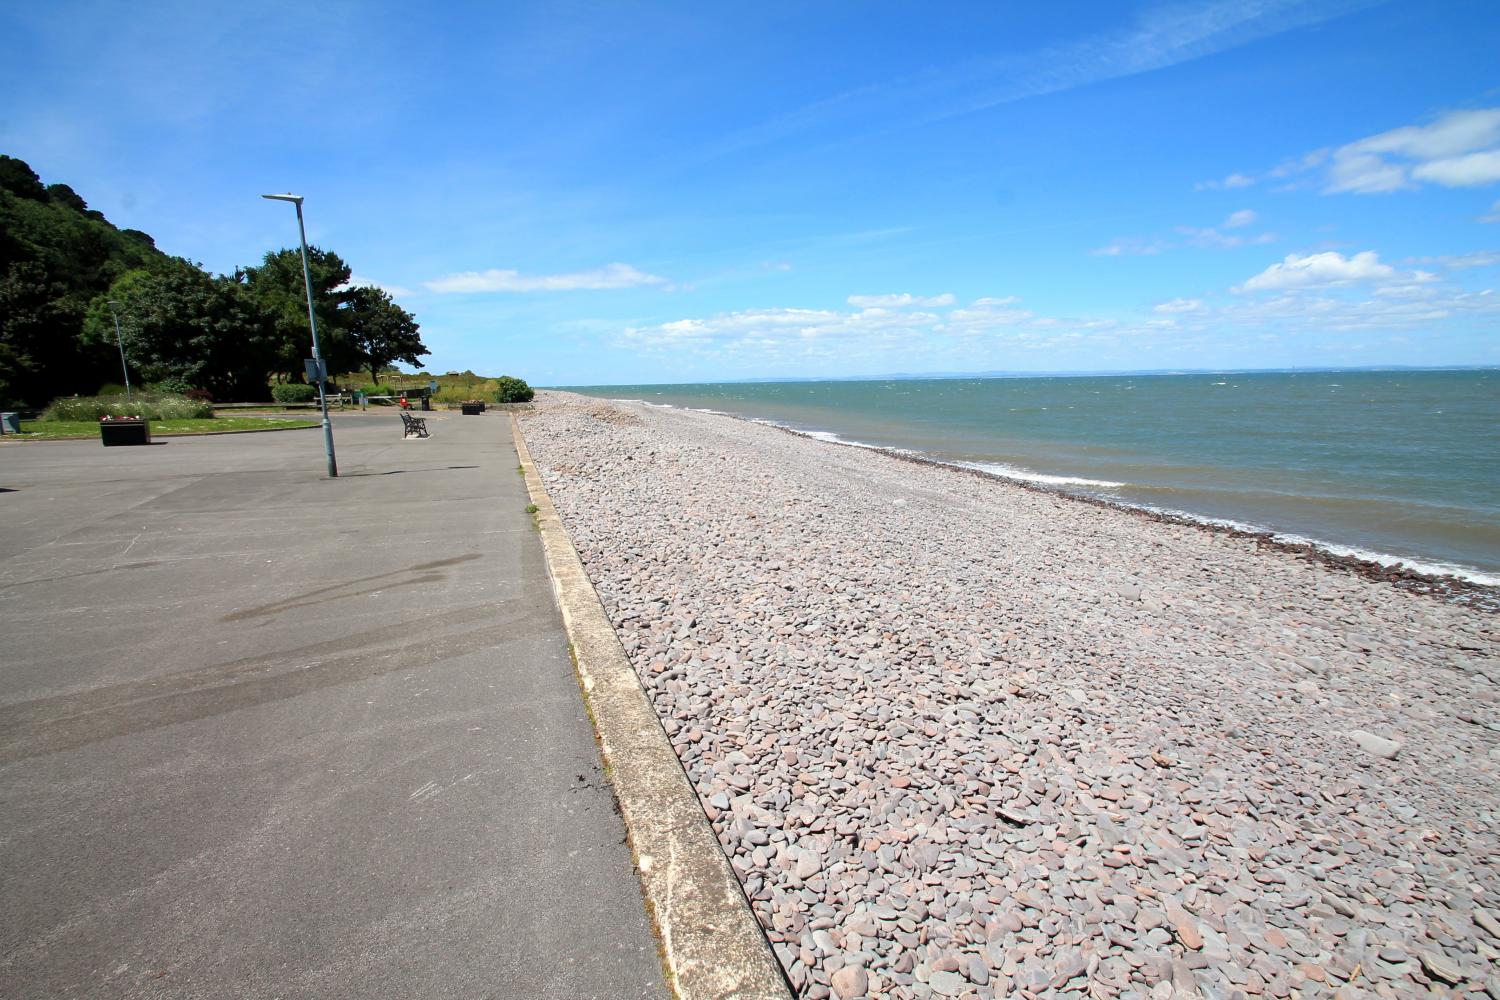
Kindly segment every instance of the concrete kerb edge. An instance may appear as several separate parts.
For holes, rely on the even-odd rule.
[[[680,1000],[719,998],[790,1000],[790,989],[693,789],[627,657],[529,454],[518,420],[511,415],[514,442],[536,514],[556,599],[572,644],[579,681],[634,854],[645,900],[656,927],[668,984]]]

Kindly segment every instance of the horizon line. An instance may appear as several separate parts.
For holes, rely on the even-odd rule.
[[[1243,374],[1283,374],[1337,372],[1432,372],[1455,371],[1500,371],[1500,363],[1484,364],[1325,366],[1287,366],[1263,368],[1235,368],[1231,367],[1033,371],[991,370],[976,372],[889,373],[872,375],[782,376],[705,379],[694,381],[538,384],[536,388],[561,390],[645,386],[718,385],[764,383],[869,381],[1094,377],[1165,375]]]

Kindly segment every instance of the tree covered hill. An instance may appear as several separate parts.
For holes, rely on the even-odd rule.
[[[66,184],[46,185],[24,161],[0,154],[0,406],[39,406],[60,395],[91,393],[122,378],[110,300],[116,304],[132,383],[177,391],[202,390],[219,399],[265,400],[271,381],[300,381],[311,341],[299,249],[269,251],[259,265],[239,268],[232,275],[212,275],[191,261],[163,253],[145,232],[118,229]],[[415,318],[378,289],[348,286],[350,268],[336,253],[308,248],[321,345],[331,371],[379,370],[398,360],[414,365],[426,353]]]

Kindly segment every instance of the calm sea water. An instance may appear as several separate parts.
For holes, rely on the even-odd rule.
[[[586,394],[721,411],[769,421],[828,439],[916,451],[937,459],[1141,506],[1176,511],[1319,542],[1329,548],[1500,584],[1500,370],[1481,371],[1324,372],[853,381],[573,387]]]

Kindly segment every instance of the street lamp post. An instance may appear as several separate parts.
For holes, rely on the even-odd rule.
[[[113,316],[117,337],[117,345],[119,350],[125,387],[128,401],[132,398],[131,389],[119,321],[117,309],[120,304],[114,300],[107,300]]]
[[[321,355],[315,316],[314,303],[302,210],[303,196],[288,194],[264,194],[265,199],[290,202],[294,204],[297,216],[311,332],[314,365],[317,373],[328,474],[330,478],[338,477],[333,439],[326,394],[326,376]]]

